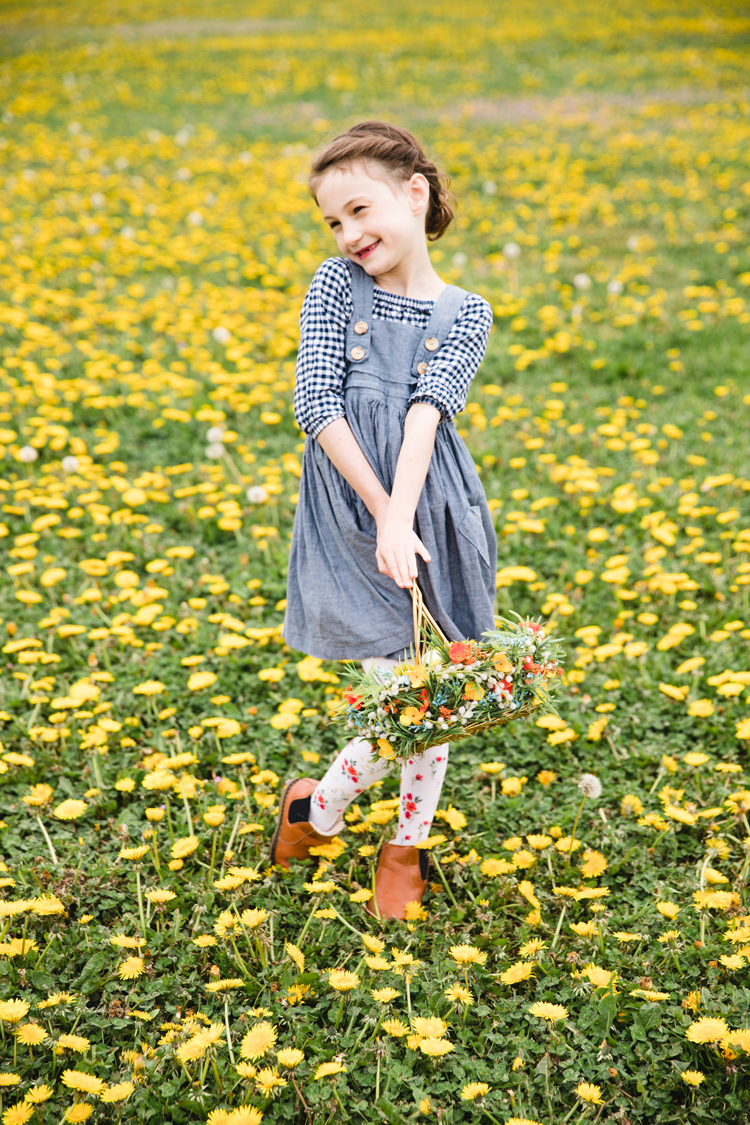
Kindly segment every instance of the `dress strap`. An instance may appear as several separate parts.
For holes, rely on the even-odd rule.
[[[445,342],[460,310],[469,292],[455,285],[447,285],[435,303],[429,321],[420,338],[412,361],[412,374],[415,378],[426,373],[428,363]]]
[[[347,363],[361,364],[370,354],[373,327],[372,318],[374,282],[371,276],[358,264],[346,258],[352,277],[352,291],[353,311],[347,327],[346,350]]]

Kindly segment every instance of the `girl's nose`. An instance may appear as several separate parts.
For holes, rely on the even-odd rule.
[[[353,248],[358,244],[362,236],[361,228],[356,225],[352,224],[350,225],[344,225],[342,231],[345,243],[348,247]]]

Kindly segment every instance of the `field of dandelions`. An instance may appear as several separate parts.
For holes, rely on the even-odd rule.
[[[750,747],[750,240],[750,21],[741,4],[638,0],[622,9],[581,2],[378,4],[241,5],[237,0],[0,3],[0,525],[5,579],[0,592],[0,1116],[4,1125],[116,1122],[325,1125],[329,1122],[747,1123],[749,1119]],[[532,614],[565,642],[567,657],[557,716],[498,729],[455,746],[432,836],[430,891],[405,922],[378,923],[365,913],[378,848],[396,821],[397,777],[388,778],[348,812],[346,833],[288,872],[269,866],[268,851],[282,781],[303,772],[319,777],[345,737],[331,717],[347,685],[346,668],[288,649],[281,636],[287,558],[303,445],[291,408],[300,303],[315,268],[336,249],[305,189],[311,149],[352,120],[378,114],[414,128],[450,174],[460,205],[456,225],[430,252],[441,276],[487,296],[496,315],[487,355],[458,425],[478,465],[499,533],[498,613]]]

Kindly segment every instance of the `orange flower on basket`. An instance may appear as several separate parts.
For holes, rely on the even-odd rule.
[[[469,662],[472,656],[472,642],[468,641],[463,642],[457,641],[451,644],[449,648],[449,654],[450,660],[454,663],[465,663]]]
[[[352,706],[357,710],[361,709],[362,703],[362,697],[352,693],[352,688],[350,687],[345,690],[344,695],[348,704]]]

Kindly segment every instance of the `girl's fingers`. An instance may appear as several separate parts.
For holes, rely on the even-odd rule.
[[[431,556],[421,540],[415,536],[416,541],[414,551],[420,555],[424,561],[429,563],[431,560]]]

